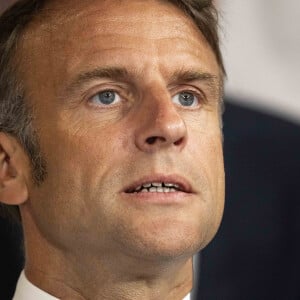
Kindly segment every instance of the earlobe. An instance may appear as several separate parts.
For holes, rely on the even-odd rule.
[[[4,133],[0,133],[0,202],[10,205],[19,205],[23,203],[27,200],[28,196],[28,190],[26,176],[27,171],[25,159],[26,161],[26,156],[23,149],[16,140],[16,139]]]

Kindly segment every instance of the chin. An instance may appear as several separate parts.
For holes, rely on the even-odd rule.
[[[154,230],[146,232],[144,231],[142,235],[140,232],[131,235],[131,238],[123,242],[123,249],[126,248],[131,252],[131,254],[137,257],[153,261],[161,261],[163,260],[168,261],[170,260],[187,258],[191,257],[207,245],[211,239],[206,236],[203,232],[189,226],[187,225],[183,227],[181,223],[181,227],[177,226],[168,229]]]

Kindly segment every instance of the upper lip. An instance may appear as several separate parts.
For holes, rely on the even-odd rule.
[[[159,175],[155,175],[145,176],[137,180],[125,187],[122,191],[127,193],[135,191],[136,188],[144,184],[151,183],[162,183],[160,182],[167,183],[171,183],[175,184],[179,186],[180,191],[187,193],[193,193],[193,191],[191,185],[188,181],[188,180],[183,177],[179,175],[174,174],[172,175],[167,175],[157,174]]]

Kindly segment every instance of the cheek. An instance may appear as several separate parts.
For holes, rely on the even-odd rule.
[[[112,169],[116,160],[112,153],[118,153],[115,140],[107,137],[113,133],[107,130],[107,134],[97,134],[98,130],[88,130],[80,131],[73,127],[73,130],[55,130],[55,138],[47,138],[41,141],[42,152],[46,159],[48,175],[45,182],[37,189],[33,190],[32,196],[35,214],[37,219],[45,233],[54,239],[56,234],[64,236],[64,231],[72,230],[78,226],[76,224],[80,218],[82,230],[90,225],[90,223],[95,225],[96,219],[91,218],[92,213],[89,208],[96,203],[102,208],[97,211],[103,211],[103,204],[99,200],[99,189],[107,173]],[[36,201],[36,199],[41,199],[41,201]],[[74,219],[74,223],[69,221]],[[52,228],[50,233],[48,228]],[[52,237],[52,232],[56,233]]]
[[[86,119],[76,114],[71,118],[72,122],[67,118],[62,117],[55,122],[55,125],[47,129],[47,132],[43,133],[43,137],[52,136],[52,138],[44,138],[44,151],[47,158],[55,164],[55,161],[59,161],[61,165],[65,164],[72,168],[76,169],[87,166],[95,166],[95,164],[104,163],[112,157],[112,154],[116,152],[118,141],[116,138],[117,134],[115,129],[106,122],[97,122],[93,120]]]
[[[197,162],[198,170],[200,169],[205,179],[205,186],[202,187],[206,192],[206,197],[210,199],[209,203],[211,211],[216,215],[216,221],[218,221],[222,215],[223,211],[225,192],[225,186],[224,163],[223,156],[222,133],[218,127],[215,127],[215,129],[210,131],[209,130],[195,129],[191,132],[190,138],[195,142],[190,143],[190,157],[194,157],[191,161]]]
[[[190,121],[190,129],[188,138],[189,140],[189,150],[192,161],[194,161],[192,157],[199,162],[199,164],[206,172],[207,177],[209,178],[209,182],[216,182],[216,180],[220,175],[224,173],[223,154],[222,136],[222,132],[220,128],[220,122],[217,112],[211,113],[207,112],[203,112],[199,120],[194,119]]]
[[[87,210],[94,203],[98,203],[102,210],[111,205],[111,195],[116,192],[119,188],[122,177],[121,166],[126,167],[127,158],[125,148],[128,140],[122,130],[113,126],[107,126],[106,128],[94,126],[87,126],[83,129],[80,129],[75,126],[72,131],[64,132],[60,132],[56,140],[61,142],[58,148],[54,144],[51,148],[55,147],[53,153],[48,152],[49,158],[49,179],[51,182],[47,189],[55,188],[59,194],[63,194],[77,202],[77,206],[83,211]],[[106,195],[108,200],[104,203],[101,203],[99,196],[101,190],[101,195]],[[56,151],[56,156],[52,154]]]
[[[214,227],[217,228],[219,227],[223,213],[224,208],[225,190],[225,180],[224,165],[222,143],[222,135],[216,135],[218,136],[211,137],[209,145],[210,145],[207,159],[211,171],[209,175],[209,180],[211,184],[212,198],[212,202],[214,206],[213,210],[215,215],[214,222]]]

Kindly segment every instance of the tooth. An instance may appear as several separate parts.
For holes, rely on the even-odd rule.
[[[168,193],[169,192],[169,188],[165,187],[163,189],[164,192]]]
[[[175,184],[174,183],[174,187],[178,189],[180,188],[179,185]]]
[[[157,192],[164,192],[164,188],[160,187],[157,187]]]
[[[173,187],[175,185],[171,183],[165,183],[163,184],[167,187]]]
[[[162,183],[154,182],[153,181],[152,186],[157,187],[162,187]]]
[[[142,187],[147,187],[145,188],[151,187],[151,183],[147,183],[142,185],[144,186]]]
[[[140,186],[136,188],[135,191],[137,191],[141,189],[143,187]]]
[[[156,192],[157,190],[157,188],[156,187],[152,187],[148,190],[151,192]]]
[[[174,188],[170,188],[169,191],[171,192],[175,192],[178,191]]]
[[[144,193],[144,192],[148,192],[148,190],[146,189],[142,189],[141,192]]]

